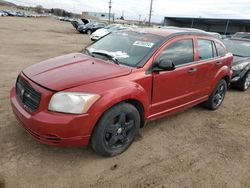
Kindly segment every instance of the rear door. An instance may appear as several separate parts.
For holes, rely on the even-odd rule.
[[[194,81],[194,89],[195,93],[194,94],[194,98],[199,98],[208,96],[211,89],[211,84],[213,81],[220,68],[223,66],[224,62],[224,58],[218,55],[218,53],[216,49],[216,46],[215,41],[209,38],[203,37],[197,37],[195,41],[196,53],[198,54],[196,55],[197,67],[198,71],[197,72],[196,77]]]
[[[152,98],[151,115],[156,116],[171,112],[176,110],[184,106],[192,101],[193,97],[193,86],[197,68],[194,62],[194,44],[192,36],[188,36],[175,39],[167,43],[163,49],[157,54],[154,61],[165,60],[170,60],[176,65],[176,69],[172,71],[167,71],[153,72],[153,89]]]

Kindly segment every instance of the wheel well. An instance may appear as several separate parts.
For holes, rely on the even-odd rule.
[[[226,76],[221,79],[223,79],[227,82],[228,86],[230,84],[230,80],[229,76]]]
[[[141,120],[141,124],[140,127],[143,128],[145,123],[144,115],[145,113],[144,108],[141,102],[137,100],[133,99],[128,99],[124,101],[120,101],[122,102],[126,102],[134,106],[135,106],[138,111],[140,115]]]

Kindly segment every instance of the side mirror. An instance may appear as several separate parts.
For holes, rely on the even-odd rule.
[[[174,63],[170,60],[161,60],[157,62],[156,61],[154,68],[155,71],[159,71],[163,70],[164,71],[168,71],[175,70],[175,67]]]

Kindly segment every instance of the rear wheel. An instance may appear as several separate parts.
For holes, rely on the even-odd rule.
[[[107,156],[114,156],[119,154],[123,152],[131,145],[139,130],[140,124],[140,115],[137,109],[132,105],[128,103],[120,103],[110,109],[102,116],[95,129],[91,140],[91,144],[94,151],[102,155]]]
[[[242,80],[243,81],[240,81],[239,85],[239,89],[243,91],[246,91],[250,86],[250,71],[248,71]]]
[[[228,85],[227,87],[227,83],[223,78],[217,85],[214,90],[212,94],[210,96],[208,100],[204,103],[203,104],[205,107],[211,110],[217,110],[221,105],[224,100],[227,89]]]

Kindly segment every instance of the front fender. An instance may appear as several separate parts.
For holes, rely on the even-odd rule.
[[[150,97],[142,86],[136,83],[132,82],[124,82],[118,85],[121,85],[119,86],[108,90],[101,94],[102,96],[98,102],[92,107],[96,109],[95,111],[98,111],[102,113],[109,109],[116,104],[126,100],[135,100],[139,102],[143,107],[144,109],[144,114],[146,118],[149,112],[150,100],[149,102]]]
[[[135,100],[141,104],[144,110],[144,118],[145,120],[148,116],[151,96],[148,96],[148,92],[139,84],[135,82],[130,81],[118,80],[107,80],[105,81],[97,82],[71,89],[69,90],[72,90],[76,92],[82,92],[95,93],[101,95],[100,99],[96,102],[92,106],[87,113],[92,116],[91,117],[91,123],[89,123],[93,126],[88,127],[90,135],[92,131],[98,121],[103,114],[105,112],[113,106],[121,102],[128,100]]]

